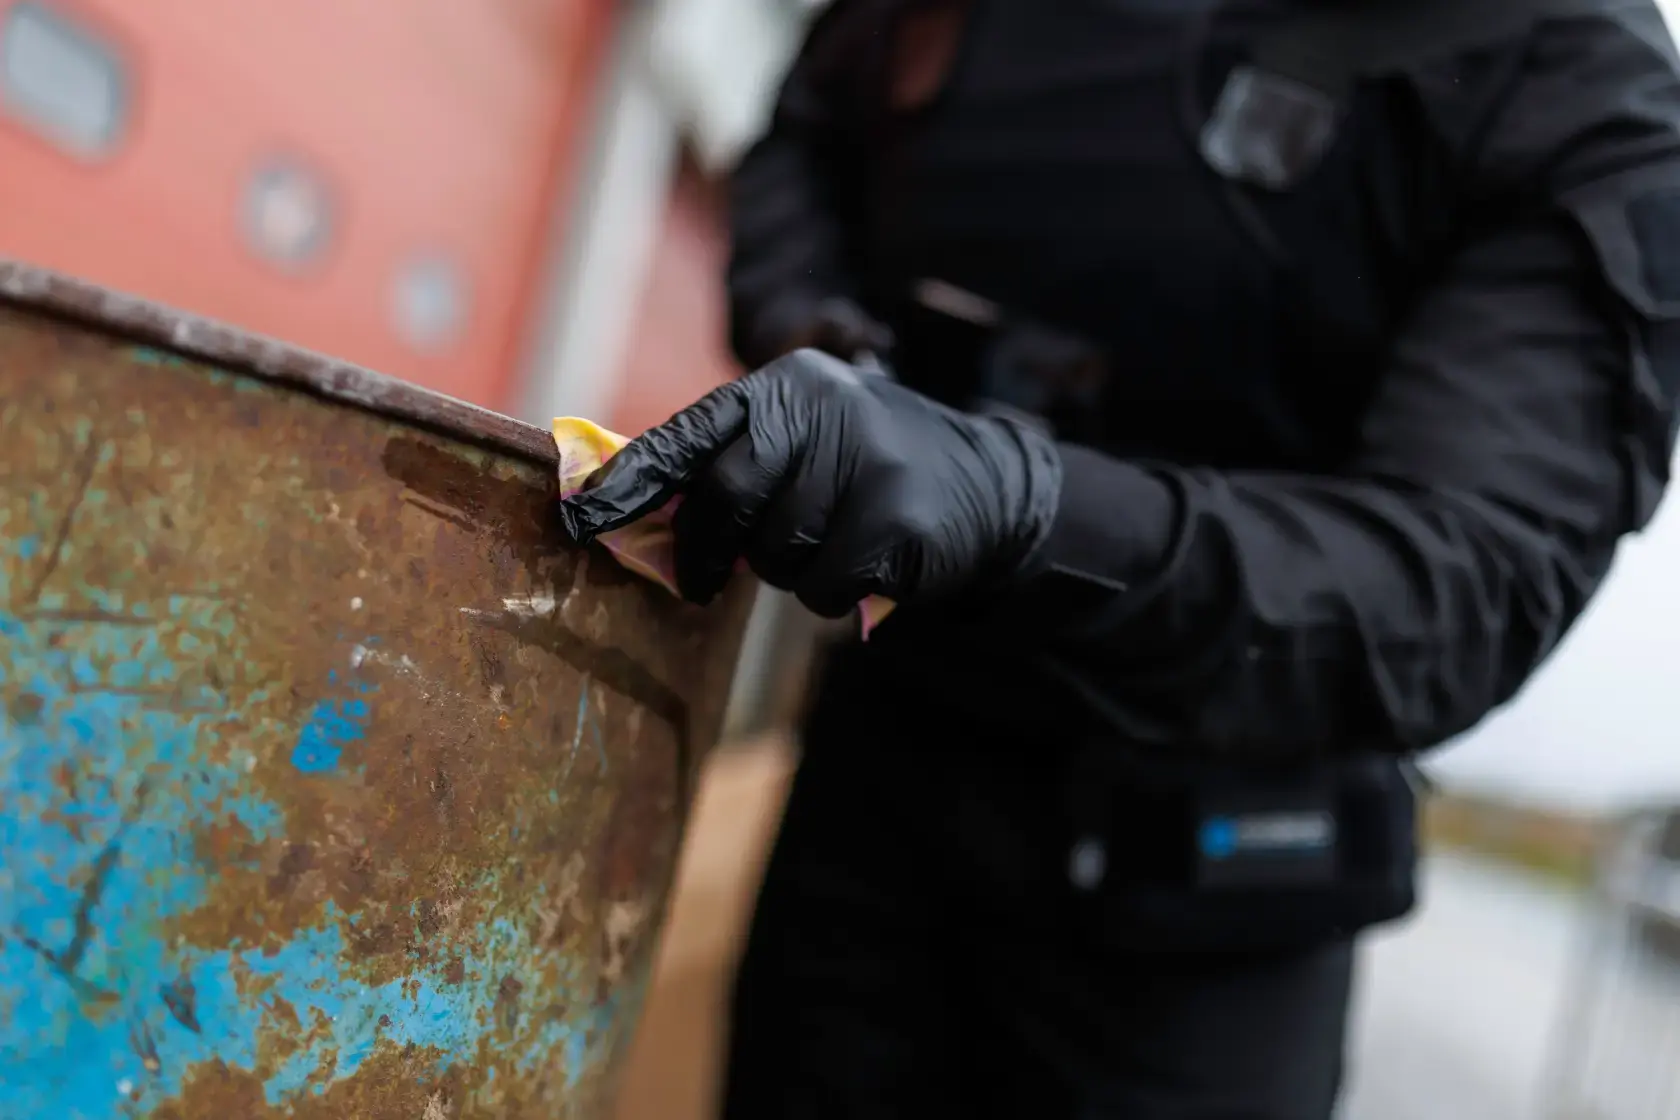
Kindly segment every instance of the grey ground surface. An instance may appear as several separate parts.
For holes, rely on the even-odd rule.
[[[1412,920],[1373,937],[1364,949],[1350,1061],[1350,1086],[1342,1116],[1347,1120],[1548,1120],[1559,1097],[1553,1077],[1559,1029],[1566,1014],[1588,928],[1585,905],[1576,895],[1498,867],[1459,857],[1435,857],[1424,870],[1425,905]],[[1674,972],[1619,952],[1610,963],[1617,981],[1596,1024],[1593,1036],[1609,1040],[1612,1056],[1590,1072],[1604,1120],[1662,1120],[1680,1116],[1680,997]]]
[[[1348,1095],[1342,1115],[1348,1120],[1535,1120],[1552,1033],[1560,1013],[1582,922],[1580,905],[1569,895],[1491,865],[1455,857],[1437,857],[1425,866],[1421,910],[1404,924],[1387,929],[1368,941],[1361,963]]]

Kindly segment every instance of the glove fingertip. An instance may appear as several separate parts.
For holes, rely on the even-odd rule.
[[[579,547],[587,546],[598,536],[601,531],[596,517],[577,496],[562,499],[559,503],[558,514],[562,530],[571,543]]]
[[[601,536],[624,527],[663,503],[665,499],[663,494],[646,486],[616,486],[610,478],[604,484],[580,491],[562,499],[558,505],[562,527],[575,544],[582,546]]]

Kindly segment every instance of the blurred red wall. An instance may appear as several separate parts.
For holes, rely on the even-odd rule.
[[[564,212],[611,28],[614,0],[292,0],[272,4],[194,0],[0,0],[0,58],[28,61],[0,70],[6,82],[0,126],[0,256],[15,257],[342,357],[495,408],[508,408],[553,214]],[[329,200],[327,234],[318,255],[292,267],[262,258],[248,239],[252,184],[278,163],[304,172]],[[466,309],[457,335],[434,347],[403,335],[396,312],[398,278],[414,259],[445,259],[464,282]],[[67,141],[51,120],[85,121],[96,107],[111,124],[97,152]],[[34,114],[14,110],[21,81],[48,107]]]

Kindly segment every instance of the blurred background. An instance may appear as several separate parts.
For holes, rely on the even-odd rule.
[[[723,344],[721,180],[756,132],[815,3],[781,0],[0,0],[0,252],[323,351],[534,422],[569,413],[637,432],[736,372]],[[1425,903],[1414,919],[1370,941],[1361,978],[1347,1120],[1657,1120],[1680,1116],[1680,587],[1680,515],[1671,510],[1624,553],[1609,588],[1541,676],[1510,709],[1432,759]],[[738,677],[729,741],[708,766],[643,1027],[625,1075],[622,1120],[699,1120],[710,1115],[728,974],[796,749],[786,732],[819,633],[776,596],[763,597]]]

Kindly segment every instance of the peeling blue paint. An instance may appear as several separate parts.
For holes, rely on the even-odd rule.
[[[601,730],[589,708],[590,677],[585,675],[580,682],[579,697],[572,739],[566,765],[561,776],[562,783],[569,778],[586,730],[590,733],[596,750],[600,775],[607,774],[608,759]],[[558,794],[554,791],[556,799]]]
[[[292,764],[299,772],[314,774],[331,772],[338,768],[344,749],[365,738],[370,709],[366,701],[358,698],[345,700],[325,700],[318,703],[300,733],[291,755]]]
[[[166,1073],[218,1058],[235,1067],[251,1069],[257,1061],[256,1041],[275,1012],[277,998],[286,1000],[305,1023],[322,1022],[325,1028],[308,1047],[291,1056],[265,1083],[265,1097],[275,1105],[304,1090],[328,1052],[337,1052],[333,1081],[355,1076],[382,1038],[437,1050],[450,1057],[472,1055],[493,1010],[495,985],[449,985],[438,975],[402,980],[372,987],[343,975],[337,966],[345,950],[340,911],[328,910],[333,924],[303,934],[270,956],[258,950],[194,955],[184,969],[197,993],[197,1014],[204,1028],[196,1035],[172,1020],[162,1007],[150,1015],[166,1070],[148,1085],[148,1094],[159,1100],[179,1091],[178,1079]],[[559,1047],[577,1055],[576,1069],[587,1068],[587,1039],[609,1025],[616,1008],[610,1001],[575,1021],[547,1020],[524,1027],[510,1047],[532,1065]],[[528,938],[510,923],[500,921],[484,934],[485,951],[473,963],[489,976],[509,975],[528,954]],[[234,978],[241,969],[257,979],[274,981],[265,1001],[254,1005],[240,1002]],[[147,1074],[138,1056],[123,1075],[140,1085]]]
[[[529,922],[498,918],[474,930],[465,983],[448,983],[442,958],[386,985],[368,985],[347,970],[347,941],[365,918],[328,907],[322,924],[276,947],[238,944],[207,951],[166,938],[163,930],[207,901],[219,869],[193,848],[193,837],[215,822],[238,821],[258,843],[287,835],[281,809],[253,793],[245,775],[264,761],[248,752],[277,731],[254,712],[269,696],[261,687],[211,688],[201,670],[212,657],[231,663],[244,656],[237,611],[209,596],[178,596],[156,605],[127,602],[119,591],[79,589],[77,610],[49,593],[32,609],[0,607],[0,812],[0,1119],[125,1120],[146,1116],[181,1091],[198,1065],[213,1061],[254,1072],[265,1036],[277,1031],[304,1042],[278,1018],[281,999],[305,1022],[321,1027],[262,1084],[272,1105],[355,1075],[382,1040],[436,1049],[443,1063],[472,1062],[500,1013],[494,1002],[501,979],[512,976],[530,995],[497,1053],[528,1071],[563,1054],[573,1081],[595,1060],[625,1002],[618,996],[597,1005],[593,977],[561,975],[559,992],[532,962],[553,960]],[[371,683],[335,679],[325,682],[288,760],[306,774],[351,768],[376,715]],[[0,538],[0,559],[28,560],[19,541]],[[7,573],[24,569],[0,562],[0,605],[12,602]],[[565,1010],[558,1016],[538,1012],[552,1002]],[[462,888],[490,891],[490,880]]]
[[[241,393],[260,393],[264,390],[261,381],[222,368],[214,367],[167,350],[145,346],[134,346],[127,349],[127,355],[134,361],[151,367],[192,369],[207,380],[211,385]]]
[[[126,1076],[135,1086],[151,1079],[140,1053],[167,1041],[169,1027],[184,1034],[157,993],[180,975],[180,966],[155,930],[169,916],[187,912],[204,901],[213,874],[190,847],[197,826],[232,817],[259,840],[274,835],[282,823],[277,809],[242,789],[240,768],[202,764],[238,717],[217,694],[187,676],[172,655],[175,635],[193,630],[209,638],[232,633],[231,615],[217,601],[174,599],[164,617],[149,618],[107,593],[78,613],[50,605],[25,617],[0,611],[0,630],[9,640],[0,664],[0,687],[29,701],[0,724],[0,1116],[105,1119],[122,1115],[118,1085]],[[214,985],[200,985],[199,996],[214,995]],[[10,597],[0,574],[0,601]]]
[[[134,346],[129,349],[128,354],[134,360],[142,364],[157,367],[184,367],[189,364],[187,360],[176,354],[166,351],[144,346]]]

